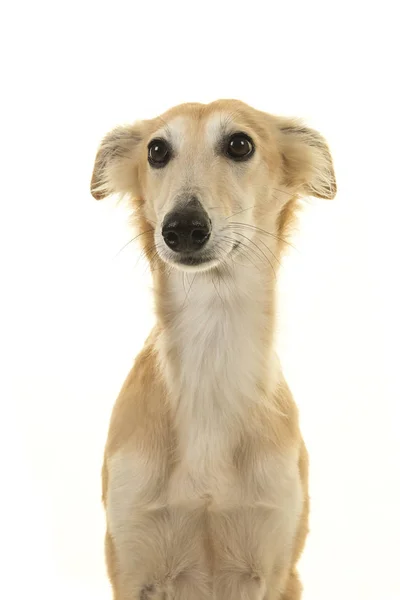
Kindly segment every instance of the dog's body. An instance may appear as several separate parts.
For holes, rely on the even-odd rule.
[[[158,320],[123,387],[113,411],[103,466],[103,496],[107,517],[106,554],[115,600],[207,599],[226,600],[298,600],[302,592],[295,568],[304,544],[308,526],[307,454],[299,431],[297,411],[274,351],[275,297],[275,272],[287,229],[300,196],[309,193],[324,197],[334,197],[334,176],[327,146],[318,134],[291,121],[271,117],[235,101],[222,101],[208,105],[183,105],[155,120],[116,130],[104,140],[96,160],[92,190],[97,199],[111,192],[129,193],[135,202],[144,249],[152,265]]]

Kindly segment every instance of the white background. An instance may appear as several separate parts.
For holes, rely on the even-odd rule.
[[[398,45],[394,2],[219,2],[194,4],[190,2],[15,2],[3,5],[1,21],[1,211],[0,220],[1,270],[1,386],[0,422],[1,470],[0,597],[10,599],[104,600],[111,597],[103,562],[103,516],[100,500],[100,468],[109,414],[116,394],[152,323],[149,271],[133,245],[116,255],[131,236],[125,208],[109,200],[97,204],[88,193],[92,164],[99,138],[115,124],[155,116],[176,103],[234,96],[269,112],[303,117],[328,138],[336,164],[339,194],[334,202],[311,200],[303,215],[300,234],[281,274],[280,350],[285,371],[300,408],[302,425],[311,456],[312,529],[301,566],[306,600],[392,600],[400,598],[399,555],[399,345],[398,294],[399,144]]]

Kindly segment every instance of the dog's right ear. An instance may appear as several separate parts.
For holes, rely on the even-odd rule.
[[[143,137],[140,123],[138,124],[118,127],[106,135],[102,141],[98,150],[95,161],[91,182],[91,193],[96,200],[102,199],[113,193],[129,193],[136,194],[138,190],[138,166]]]
[[[297,120],[289,119],[280,119],[279,127],[281,135],[281,142],[282,156],[284,163],[284,174],[285,184],[303,196],[312,196],[327,199],[334,199],[336,192],[336,181],[332,158],[326,141],[318,132],[305,126]]]

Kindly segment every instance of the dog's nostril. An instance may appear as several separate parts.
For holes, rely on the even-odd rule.
[[[164,234],[164,238],[167,244],[171,247],[173,247],[178,246],[179,242],[179,236],[176,232],[172,231],[169,231]]]
[[[210,234],[209,234],[208,230],[204,229],[194,229],[191,233],[191,237],[193,242],[197,245],[202,245],[208,238]]]

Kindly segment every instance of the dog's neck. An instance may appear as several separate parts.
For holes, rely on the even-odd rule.
[[[223,273],[209,273],[184,274],[174,269],[168,274],[162,275],[158,284],[157,305],[161,325],[160,329],[159,350],[170,393],[171,400],[178,419],[188,422],[197,422],[223,419],[229,415],[238,416],[262,395],[268,398],[276,383],[276,378],[279,368],[273,346],[275,315],[275,274],[269,266],[233,265]]]

